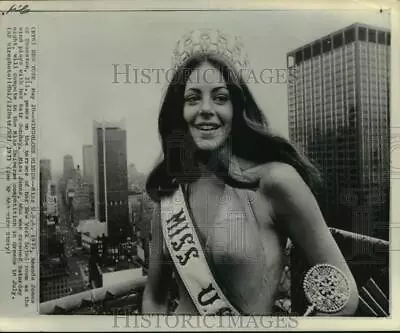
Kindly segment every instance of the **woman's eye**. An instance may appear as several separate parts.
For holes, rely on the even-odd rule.
[[[229,99],[229,96],[222,94],[218,94],[220,95],[215,96],[215,101],[220,104],[226,103]]]
[[[197,102],[199,99],[199,97],[195,95],[188,95],[190,96],[185,96],[184,101],[185,99],[185,102],[189,104],[193,104],[197,103]]]

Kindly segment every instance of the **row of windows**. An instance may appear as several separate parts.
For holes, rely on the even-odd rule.
[[[344,54],[347,60],[354,59],[355,57],[355,48],[353,44],[351,47],[345,47],[344,52]]]
[[[324,89],[328,89],[332,87],[333,83],[336,87],[342,87],[343,85],[343,79],[347,82],[351,83],[355,82],[355,74],[352,70],[352,73],[348,73],[348,76],[340,75],[335,74],[333,79],[332,80],[331,76],[324,76],[322,80],[321,81],[321,77],[314,78],[313,83],[314,81],[314,86],[322,86],[322,82],[324,85]],[[300,93],[301,88],[306,87],[308,89],[311,85],[311,78],[309,78],[302,87],[299,86],[298,93]],[[364,72],[364,76],[368,76],[368,72]],[[381,77],[385,77],[385,73],[383,73]],[[375,79],[379,76],[375,75]]]
[[[57,292],[43,292],[43,298],[46,299],[53,299],[62,297],[69,294],[69,290],[67,289],[65,289],[65,290]]]
[[[66,286],[56,286],[52,288],[47,287],[46,290],[51,293],[51,292],[55,292],[59,291],[57,292],[64,291],[66,288]]]
[[[376,62],[378,58],[376,54],[377,53],[373,51],[376,51],[374,50],[369,49],[369,60],[372,64]]]
[[[339,53],[335,53],[334,52],[333,57],[334,64],[341,64],[342,62],[342,53],[340,52],[341,53],[337,52]]]
[[[363,27],[359,27],[358,30],[358,38],[363,41],[367,41],[375,43],[390,45],[390,32],[387,33],[387,34],[383,31],[377,31],[374,29],[368,29]]]
[[[54,281],[55,280],[51,281],[42,283],[43,286],[46,286],[46,288],[50,288],[60,286],[67,286],[68,282],[68,281],[64,279],[60,279],[62,280]]]
[[[354,26],[344,31],[328,37],[323,40],[316,41],[312,46],[307,46],[303,49],[296,52],[294,56],[295,63],[298,64],[309,59],[314,56],[317,56],[323,53],[329,52],[340,47],[344,45],[348,45],[356,40],[365,41],[386,45],[390,45],[390,32],[378,31],[374,29],[368,29],[364,27],[358,27],[357,32]]]
[[[341,121],[349,116],[351,111],[347,112],[350,104],[340,101],[336,101],[335,108],[333,108],[329,105],[323,104],[319,102],[312,103],[308,99],[305,103],[307,112],[303,113],[303,104],[299,104],[297,109],[293,105],[290,110],[297,111],[298,117],[305,117],[308,119],[314,115],[315,119],[320,120],[325,118],[329,120],[333,118]],[[386,121],[387,117],[385,113],[380,112],[379,110],[387,110],[387,104],[374,104],[374,107],[370,107],[366,104],[363,104],[360,108],[361,116],[362,121],[371,121],[375,122],[382,121]],[[369,110],[375,110],[375,113],[371,115]],[[335,110],[335,116],[329,111]],[[294,113],[291,113],[291,116],[294,117]],[[325,111],[323,116],[321,111]],[[356,121],[355,117],[352,122]]]
[[[123,205],[127,203],[127,201],[123,200],[118,200],[120,201],[116,200],[117,201],[113,200],[111,201],[108,202],[108,203],[110,206],[114,206]]]

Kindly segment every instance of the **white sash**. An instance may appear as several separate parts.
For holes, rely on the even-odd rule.
[[[182,189],[179,187],[172,196],[163,198],[161,202],[161,222],[164,238],[172,259],[179,274],[200,315],[240,315],[239,311],[234,308],[226,298],[217,284],[208,265],[188,211]]]

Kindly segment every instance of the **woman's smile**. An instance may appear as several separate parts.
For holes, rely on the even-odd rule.
[[[196,137],[200,136],[205,139],[211,139],[218,136],[223,136],[223,131],[219,131],[222,127],[222,125],[215,123],[200,122],[200,123],[192,125],[191,133]],[[197,136],[196,130],[199,134]]]
[[[207,132],[214,131],[220,128],[221,126],[219,124],[213,123],[209,123],[203,122],[194,125],[198,130]]]

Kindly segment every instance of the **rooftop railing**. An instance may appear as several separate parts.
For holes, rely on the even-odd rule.
[[[116,301],[122,301],[122,304],[126,304],[132,302],[136,304],[141,301],[140,300],[147,278],[143,276],[131,280],[104,287],[89,290],[79,293],[41,303],[40,304],[40,314],[72,314],[76,312],[82,312],[83,308],[98,307],[117,306],[121,303]]]

